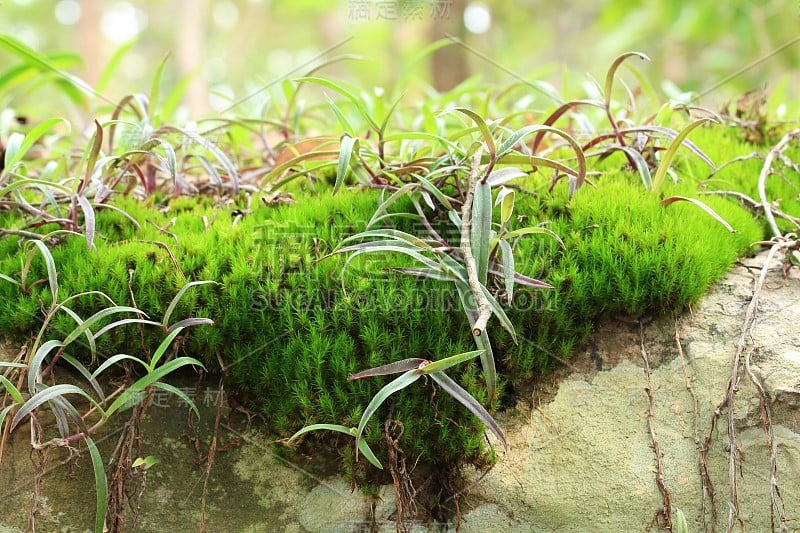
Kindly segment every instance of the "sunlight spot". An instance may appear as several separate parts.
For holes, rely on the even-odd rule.
[[[231,104],[234,98],[234,91],[229,85],[216,85],[211,90],[208,98],[209,104],[214,111],[222,111],[228,108]]]
[[[475,34],[481,34],[485,33],[490,29],[491,23],[491,13],[488,6],[482,3],[475,2],[469,4],[465,9],[463,17],[465,26],[468,31]]]
[[[143,30],[146,25],[146,19],[145,15],[131,4],[127,2],[119,2],[106,9],[102,17],[101,24],[101,31],[111,41],[117,43],[123,43],[134,38]]]
[[[218,3],[214,6],[212,15],[215,25],[224,29],[233,29],[237,24],[239,20],[239,11],[236,5],[233,2],[227,1],[225,2]]]
[[[69,26],[77,23],[81,16],[81,8],[79,3],[75,0],[61,0],[55,5],[54,12],[56,19],[63,25]]]

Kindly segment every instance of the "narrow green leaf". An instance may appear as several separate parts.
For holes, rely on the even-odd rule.
[[[103,412],[95,400],[83,390],[76,386],[69,384],[59,384],[50,387],[46,387],[35,394],[25,402],[25,403],[15,415],[12,421],[11,428],[13,430],[25,416],[43,404],[57,397],[62,397],[67,394],[78,394],[88,400],[99,409],[102,414]]]
[[[504,226],[509,222],[513,213],[515,198],[515,190],[503,187],[499,191],[495,200],[495,206],[500,205],[501,209],[501,225]]]
[[[24,403],[24,399],[22,395],[16,387],[4,376],[0,374],[0,382],[5,388],[15,403],[22,404]],[[2,424],[0,422],[0,429],[2,428]]]
[[[539,234],[547,235],[555,239],[563,247],[565,246],[563,242],[557,234],[546,228],[538,226],[519,228],[505,233],[501,236],[497,236],[492,240],[491,247],[493,249],[501,238],[504,240],[509,240],[526,235]]]
[[[148,366],[148,371],[152,372],[156,367],[158,362],[177,335],[181,332],[183,328],[176,328],[164,339],[162,341],[159,346],[154,353]]]
[[[107,498],[108,494],[107,481],[103,462],[98,449],[90,437],[83,435],[88,448],[92,462],[95,480],[96,504],[95,529],[95,533],[103,533],[105,530],[105,522],[107,511]]]
[[[457,111],[469,117],[474,121],[482,135],[490,158],[494,159],[497,153],[495,143],[490,130],[482,117],[470,109],[458,107],[444,112],[442,114],[452,111]]]
[[[63,118],[57,117],[45,120],[35,126],[25,135],[16,132],[11,135],[6,145],[6,150],[4,164],[4,168],[8,170],[13,168],[26,154],[30,148],[52,129],[58,124],[63,123],[67,129],[68,134],[70,130],[70,122]]]
[[[515,278],[515,263],[512,249],[507,240],[501,239],[499,243],[502,260],[506,295],[508,304],[511,305],[513,298],[513,294]]]
[[[367,111],[362,100],[357,97],[351,92],[340,85],[326,79],[314,77],[305,77],[293,80],[299,83],[304,82],[309,82],[321,85],[333,90],[346,97],[356,108],[364,118],[371,128],[377,132],[381,130],[376,122]]]
[[[436,372],[443,371],[455,365],[483,354],[483,350],[475,350],[447,357],[436,361],[430,362],[419,369],[426,375]]]
[[[475,187],[472,211],[472,220],[470,236],[471,249],[476,263],[479,282],[483,284],[487,282],[490,247],[492,236],[491,224],[492,212],[492,201],[491,186],[486,182],[478,181]]]
[[[167,383],[161,382],[156,382],[151,385],[157,388],[164,390],[177,396],[182,400],[192,409],[196,416],[199,421],[200,418],[200,414],[198,409],[195,403],[185,392],[178,388],[174,386]]]
[[[713,119],[707,118],[701,118],[692,122],[682,129],[663,154],[660,162],[653,179],[652,192],[656,193],[664,182],[669,168],[672,162],[684,140],[693,130],[709,122],[713,122]]]
[[[106,411],[106,417],[110,417],[114,413],[119,410],[123,410],[132,407],[131,401],[136,400],[148,386],[158,381],[165,376],[181,367],[189,365],[195,365],[204,368],[201,362],[191,357],[180,357],[168,362],[142,377],[122,393],[109,407]]]
[[[42,255],[45,261],[52,300],[52,305],[56,305],[58,301],[58,287],[57,272],[54,260],[50,251],[42,241],[38,240],[30,240],[26,242],[26,246],[34,246],[38,248]],[[27,263],[30,264],[33,254],[33,250],[29,250]]]
[[[661,201],[662,206],[666,206],[679,201],[686,201],[702,209],[726,228],[730,233],[735,233],[736,231],[726,220],[714,211],[711,207],[699,200],[681,196],[672,196]]]
[[[360,449],[361,436],[366,425],[371,417],[385,400],[392,394],[408,386],[420,378],[423,374],[417,370],[410,370],[392,381],[386,385],[375,395],[367,406],[361,418],[356,435],[356,443]]]
[[[99,311],[87,319],[72,331],[63,342],[64,347],[68,345],[80,336],[84,334],[84,332],[97,322],[113,314],[127,312],[143,314],[141,311],[135,308],[126,306],[112,306]]]
[[[35,393],[37,389],[36,385],[41,379],[41,368],[46,358],[53,349],[63,346],[61,342],[57,340],[49,340],[40,346],[35,352],[29,363],[28,376],[28,389],[31,394]]]
[[[354,151],[358,153],[359,145],[359,141],[358,139],[347,134],[344,134],[341,139],[341,146],[338,159],[337,175],[333,191],[333,195],[340,189],[344,182],[347,173],[350,168],[350,162]]]
[[[103,371],[112,366],[123,360],[132,360],[140,364],[145,368],[149,367],[145,362],[138,358],[130,355],[124,354],[117,354],[105,360],[92,374],[92,377],[95,378],[99,376]]]
[[[650,58],[645,54],[638,52],[629,52],[619,55],[614,61],[607,72],[605,83],[604,92],[606,110],[610,108],[611,98],[611,94],[615,75],[617,70],[625,60],[631,57],[637,57],[646,61],[650,61]]]
[[[177,305],[182,297],[186,292],[186,291],[192,287],[207,284],[219,284],[218,282],[211,280],[202,280],[198,281],[193,281],[186,284],[182,287],[171,301],[169,305],[162,321],[162,325],[166,328],[168,328],[169,320]]]
[[[85,236],[87,244],[87,249],[91,250],[94,246],[95,226],[95,214],[91,205],[87,199],[81,195],[77,195],[77,199],[78,203],[84,215],[85,227]]]
[[[114,78],[114,74],[125,55],[137,41],[133,40],[130,40],[117,48],[111,57],[107,62],[95,86],[95,90],[99,93],[103,93],[109,84]]]
[[[331,108],[336,116],[338,121],[341,128],[345,133],[351,137],[355,135],[354,129],[345,116],[341,110],[331,98],[326,94],[325,96],[328,102],[329,107]]]

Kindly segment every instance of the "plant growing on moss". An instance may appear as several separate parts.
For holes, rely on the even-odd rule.
[[[188,365],[204,366],[193,357],[180,357],[162,362],[167,349],[186,326],[213,323],[207,318],[192,318],[183,320],[168,327],[170,317],[179,299],[192,286],[203,282],[190,283],[183,287],[172,301],[162,322],[158,323],[142,318],[126,318],[109,323],[95,332],[91,332],[94,326],[112,315],[124,313],[144,314],[136,308],[116,305],[108,296],[99,291],[88,291],[59,300],[58,273],[51,253],[41,240],[27,241],[28,253],[20,282],[4,275],[3,280],[16,284],[24,292],[28,286],[27,277],[33,257],[38,253],[44,259],[51,296],[51,303],[31,349],[32,355],[28,361],[0,364],[18,373],[17,383],[27,381],[27,392],[23,393],[6,375],[0,375],[0,382],[11,400],[0,409],[0,435],[6,435],[5,424],[8,415],[13,415],[7,427],[10,433],[27,417],[31,421],[31,447],[41,450],[51,447],[71,447],[72,443],[84,440],[93,464],[96,487],[96,510],[95,531],[104,532],[108,493],[104,466],[97,448],[91,437],[115,415],[144,400],[147,390],[151,386],[179,396],[200,416],[195,404],[184,392],[160,380],[173,372]],[[96,354],[95,339],[115,328],[129,323],[152,324],[158,325],[170,332],[154,352],[149,362],[128,354],[117,354],[104,361],[94,372],[90,372],[78,359],[67,352],[71,345],[84,338],[94,358]],[[97,379],[104,372],[125,361],[134,361],[142,366],[144,374],[132,384],[120,388],[112,395],[106,396]],[[66,305],[72,301],[90,294],[100,295],[111,304],[84,320]],[[70,384],[47,384],[45,380],[53,377],[53,368],[60,359],[68,363],[88,382],[85,388]],[[76,327],[62,340],[52,339],[42,343],[49,322],[58,311],[63,311],[77,323]],[[48,408],[55,420],[60,437],[47,440],[41,422],[41,410],[44,406]],[[76,394],[90,403],[91,407],[83,416],[67,397]],[[87,419],[96,411],[100,418],[92,425],[87,425]]]

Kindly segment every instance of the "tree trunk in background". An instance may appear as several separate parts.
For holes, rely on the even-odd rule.
[[[105,64],[108,59],[106,51],[108,47],[101,31],[102,2],[89,1],[81,4],[81,16],[77,24],[77,29],[79,42],[78,46],[85,65],[83,79],[92,87],[96,86]]]
[[[180,19],[177,24],[179,30],[176,34],[176,46],[178,63],[181,75],[191,74],[193,77],[186,94],[185,102],[189,109],[190,118],[198,118],[209,110],[208,93],[208,87],[201,70],[205,55],[205,34],[206,16],[208,12],[207,0],[180,0]]]
[[[451,44],[434,52],[432,56],[432,78],[434,88],[438,91],[443,92],[451,89],[466,79],[469,75],[467,60],[467,50],[457,44]],[[448,17],[430,15],[434,18],[429,35],[430,43],[443,38],[448,34],[464,41],[466,37],[466,31],[463,24],[463,17],[466,6],[466,0],[451,0]],[[448,0],[434,0],[440,7],[446,4]]]

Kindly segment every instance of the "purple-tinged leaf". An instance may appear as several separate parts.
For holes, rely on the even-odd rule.
[[[480,419],[483,424],[495,435],[502,444],[505,450],[508,450],[508,444],[502,431],[494,419],[482,405],[464,389],[443,372],[433,372],[430,375],[444,390],[463,405],[471,412]]]
[[[370,369],[348,376],[349,381],[370,377],[393,374],[417,369],[424,363],[429,362],[425,359],[419,358],[408,358],[403,360]]]

